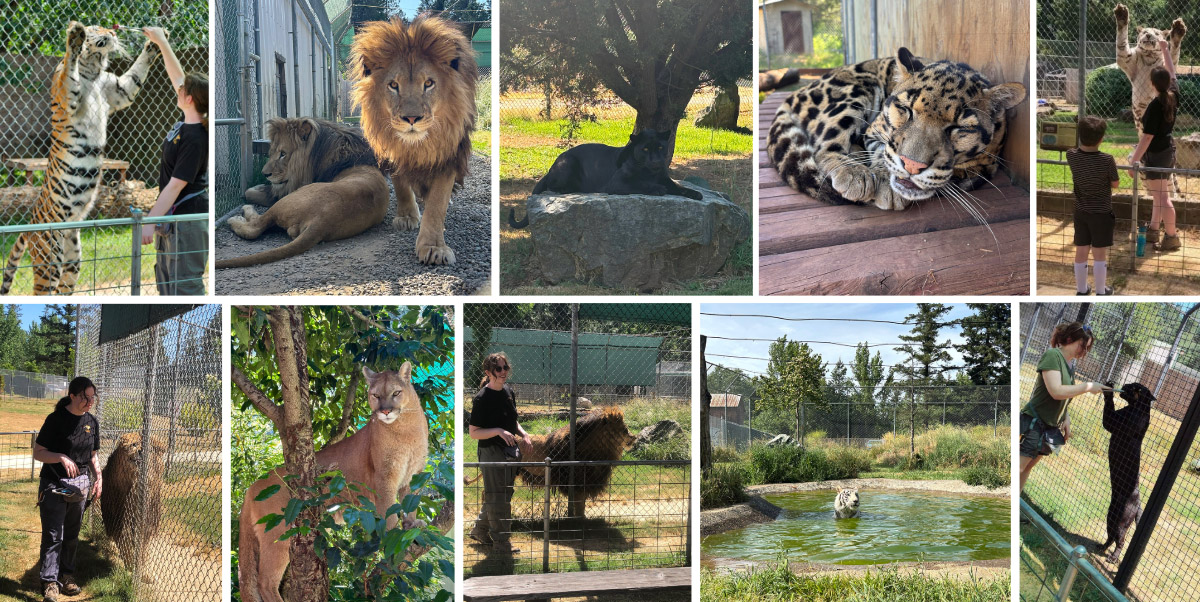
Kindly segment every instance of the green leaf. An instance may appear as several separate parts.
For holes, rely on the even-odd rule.
[[[406,514],[410,513],[416,510],[420,502],[420,497],[411,493],[406,495],[401,504],[402,511]]]
[[[437,563],[441,570],[442,574],[449,578],[454,579],[454,566],[452,562],[446,559],[438,559]]]
[[[434,602],[445,602],[451,598],[451,592],[444,590],[440,590],[434,599]]]
[[[264,524],[264,531],[269,532],[277,526],[283,521],[283,516],[278,514],[273,513],[264,516],[258,520],[256,524]]]
[[[262,501],[268,499],[280,490],[281,486],[282,485],[276,484],[265,488],[256,495],[254,499],[256,501]]]
[[[369,533],[375,530],[376,518],[371,512],[362,512],[360,518],[360,522],[364,530]]]
[[[335,570],[340,564],[342,558],[340,549],[335,547],[331,547],[325,550],[325,556],[328,567],[331,570]]]
[[[304,508],[304,504],[302,500],[296,499],[292,499],[287,502],[284,514],[284,518],[287,524],[293,524],[300,513]]]

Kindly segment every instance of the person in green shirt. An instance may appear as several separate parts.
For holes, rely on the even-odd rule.
[[[1022,490],[1032,469],[1043,456],[1053,453],[1070,438],[1070,422],[1067,410],[1072,397],[1086,393],[1099,393],[1106,389],[1098,382],[1087,382],[1076,384],[1070,362],[1086,357],[1095,341],[1092,330],[1078,321],[1058,325],[1051,336],[1050,347],[1040,358],[1037,368],[1039,374],[1028,403],[1023,407],[1020,416],[1020,485]]]

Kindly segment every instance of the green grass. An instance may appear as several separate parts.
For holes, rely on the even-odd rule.
[[[984,580],[967,580],[931,577],[919,572],[902,574],[894,569],[868,571],[860,575],[843,574],[806,576],[794,574],[783,561],[771,568],[724,574],[706,569],[701,572],[701,600],[707,602],[740,602],[744,600],[770,600],[774,602],[920,602],[942,601],[971,602],[1007,602],[1010,598],[1009,577]]]
[[[221,521],[219,515],[221,504],[221,497],[219,492],[213,493],[205,493],[197,492],[188,495],[164,499],[164,511],[167,515],[176,517],[181,522],[205,545],[215,548],[221,547]]]
[[[1034,600],[1041,598],[1052,598],[1057,593],[1061,579],[1068,565],[1067,560],[1043,534],[1040,530],[1031,524],[1021,524],[1020,529],[1020,571],[1019,584],[1021,599]],[[1088,586],[1087,577],[1079,576],[1072,588],[1070,599],[1075,602],[1108,602],[1107,598],[1096,589]],[[1046,579],[1045,585],[1039,580]]]
[[[113,294],[124,291],[128,292],[131,274],[132,226],[121,227],[87,228],[80,231],[82,258],[79,277],[75,288],[77,292],[96,290],[104,294]],[[32,260],[27,251],[19,266],[11,294],[33,294],[33,279]],[[143,245],[141,249],[141,279],[144,291],[147,284],[152,291],[155,280],[154,266],[156,253],[153,245]],[[12,234],[0,237],[0,249],[11,249],[18,235]],[[17,225],[19,221],[8,225]]]

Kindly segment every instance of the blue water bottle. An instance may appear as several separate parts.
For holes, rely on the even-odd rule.
[[[1144,257],[1147,227],[1146,225],[1139,226],[1136,242],[1136,257]]]

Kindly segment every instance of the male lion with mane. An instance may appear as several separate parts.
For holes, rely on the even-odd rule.
[[[362,107],[362,126],[367,139],[384,169],[390,171],[398,205],[393,225],[402,231],[419,227],[415,248],[419,261],[431,264],[454,264],[456,255],[444,240],[444,222],[454,186],[466,178],[476,117],[475,95],[478,72],[474,53],[466,37],[449,21],[423,15],[407,25],[401,18],[366,24],[353,40],[348,78],[352,82],[352,105]],[[423,221],[416,200],[417,195],[424,201],[426,213]]]
[[[270,184],[257,186],[246,191],[245,200],[270,208],[260,216],[251,204],[243,205],[243,215],[230,218],[229,227],[243,239],[257,239],[268,227],[277,226],[287,231],[292,241],[277,248],[241,257],[216,261],[216,268],[243,267],[273,262],[302,253],[319,243],[352,237],[380,223],[386,217],[389,201],[387,183],[366,140],[356,127],[335,122],[305,117],[288,119],[274,118],[267,122],[267,134],[270,141],[270,157],[263,170]]]
[[[119,438],[107,461],[102,473],[105,485],[101,503],[101,511],[106,534],[116,547],[127,569],[131,570],[134,563],[141,561],[148,541],[157,534],[160,522],[163,479],[165,470],[164,457],[167,445],[160,438],[152,436],[147,488],[148,498],[144,507],[139,496],[140,462],[146,461],[140,433],[126,433]],[[142,570],[143,579],[149,582],[148,571]],[[138,532],[135,539],[135,526]]]

